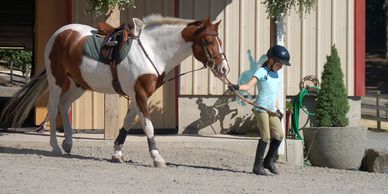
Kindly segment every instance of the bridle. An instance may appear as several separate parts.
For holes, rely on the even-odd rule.
[[[209,45],[205,42],[204,38],[201,38],[200,40],[201,42],[199,43],[205,53],[207,60],[206,64],[205,62],[204,64],[204,68],[205,68],[209,67],[209,63],[211,63],[210,66],[211,67],[210,69],[214,74],[215,67],[216,69],[215,62],[216,57],[221,57],[222,60],[220,61],[226,60],[228,63],[226,56],[224,52],[220,53],[216,55],[212,55],[208,47]],[[219,44],[218,42],[218,38],[219,40],[218,34],[212,36],[216,36],[217,43]],[[218,77],[217,74],[216,75],[215,73],[216,77]]]
[[[209,66],[208,63],[211,62],[212,68],[214,68],[215,60],[216,57],[221,57],[222,59],[227,61],[225,54],[226,53],[220,53],[216,55],[211,55],[213,54],[209,51],[208,47],[208,43],[207,45],[205,41],[202,37],[201,42],[201,46],[203,49],[205,53],[207,58],[207,62],[203,65],[207,68]],[[217,38],[218,40],[218,36],[216,36]]]
[[[215,58],[220,56],[223,62],[223,60],[227,60],[226,56],[223,52],[213,56],[208,47],[208,45],[205,41],[204,38],[201,38],[199,43],[201,47],[205,53],[207,61],[203,65],[201,68],[196,69],[182,73],[179,74],[169,79],[163,81],[162,84],[163,84],[166,82],[171,81],[186,74],[195,72],[206,68],[211,67],[210,70],[217,76],[215,77],[219,77],[218,73],[214,73],[216,67],[215,66]],[[216,36],[217,40],[218,40],[218,34],[212,36]],[[145,50],[143,47],[143,52],[147,55]],[[151,59],[147,57],[150,61],[152,63]],[[139,42],[141,45],[140,39]],[[218,41],[216,42],[219,44]],[[210,67],[209,65],[210,63]]]

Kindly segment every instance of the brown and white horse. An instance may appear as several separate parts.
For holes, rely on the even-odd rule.
[[[154,128],[150,118],[148,106],[148,99],[164,81],[166,73],[172,70],[183,60],[192,54],[198,60],[211,70],[215,76],[221,77],[226,75],[229,70],[228,62],[223,52],[221,42],[218,36],[218,26],[220,22],[214,24],[208,19],[198,21],[152,15],[143,19],[144,26],[138,26],[141,31],[139,38],[141,42],[133,41],[127,56],[117,65],[117,77],[123,92],[132,100],[123,125],[115,142],[113,160],[123,160],[122,148],[131,123],[137,114],[140,118],[142,126],[148,141],[149,150],[155,166],[160,167],[165,166],[165,162],[157,148],[154,137]],[[72,130],[68,114],[71,104],[83,94],[85,90],[91,90],[103,93],[113,94],[117,93],[112,84],[113,77],[110,66],[99,61],[83,55],[83,50],[87,37],[92,36],[96,29],[89,26],[78,24],[70,24],[61,28],[52,35],[45,48],[45,69],[36,77],[19,91],[11,100],[3,112],[3,120],[11,119],[14,125],[20,125],[41,95],[48,89],[49,93],[48,112],[51,125],[50,144],[54,152],[62,153],[56,138],[56,116],[59,111],[63,121],[65,137],[61,147],[65,152],[70,153],[72,146]]]

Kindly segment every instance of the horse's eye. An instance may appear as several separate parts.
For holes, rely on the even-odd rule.
[[[205,41],[205,44],[208,45],[213,45],[213,42],[209,41]]]

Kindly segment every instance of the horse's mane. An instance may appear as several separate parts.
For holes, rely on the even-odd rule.
[[[164,17],[158,14],[153,14],[143,18],[145,24],[144,28],[152,27],[152,26],[168,24],[169,25],[178,25],[183,24],[181,25],[186,25],[194,21],[195,20],[187,19],[178,18],[170,17]]]

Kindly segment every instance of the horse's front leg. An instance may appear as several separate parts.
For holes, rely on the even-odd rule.
[[[120,163],[124,162],[124,159],[122,151],[123,147],[123,143],[124,144],[129,131],[130,131],[130,127],[136,115],[135,103],[131,102],[130,106],[126,114],[124,121],[123,127],[120,129],[119,134],[116,139],[114,143],[114,153],[112,156],[112,161],[115,162],[120,162]]]
[[[148,107],[148,97],[144,96],[137,96],[136,98],[138,107],[139,109],[139,116],[142,124],[143,130],[147,138],[148,143],[149,151],[155,167],[166,167],[165,161],[164,160],[160,154],[156,145],[156,142],[154,136],[154,128],[152,123],[150,119]]]
[[[145,118],[141,112],[139,115],[142,122],[143,129],[147,137],[148,145],[150,154],[152,159],[153,159],[153,163],[155,167],[166,167],[165,161],[164,160],[160,154],[156,145],[156,143],[154,135],[154,128],[152,123],[150,119],[146,117]]]

